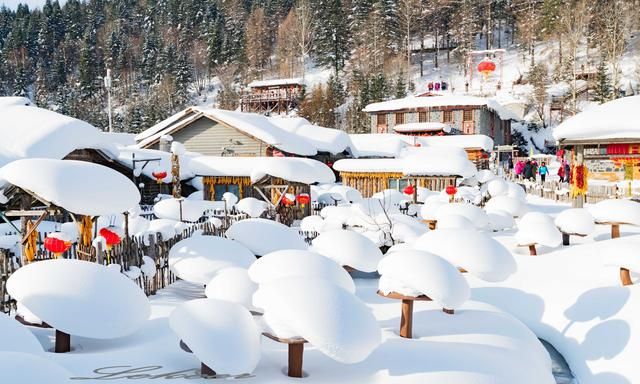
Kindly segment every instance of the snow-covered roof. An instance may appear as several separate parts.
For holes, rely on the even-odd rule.
[[[393,134],[350,134],[350,139],[353,145],[352,149],[354,157],[362,158],[363,157],[398,157],[402,149],[407,145],[406,138],[401,135]]]
[[[91,148],[101,148],[104,144],[104,139],[100,134],[99,130],[86,122],[45,109],[32,106],[12,106],[8,107],[0,107],[0,159],[0,166],[14,160],[25,158],[42,158],[61,159],[76,149]]]
[[[333,168],[338,171],[345,172],[395,172],[402,173],[407,176],[459,176],[466,178],[473,176],[477,171],[474,165],[468,158],[465,151],[459,148],[442,146],[444,147],[428,147],[412,148],[403,158],[385,159],[343,159],[335,162]]]
[[[263,87],[279,86],[288,85],[305,85],[301,78],[287,78],[283,79],[259,80],[254,80],[247,85],[252,88]]]
[[[640,139],[640,122],[637,117],[638,110],[640,109],[640,96],[630,96],[615,100],[596,106],[567,119],[556,127],[553,132],[554,138],[559,141],[568,140],[590,140],[613,139]]]
[[[395,125],[392,129],[396,132],[428,132],[438,131],[451,132],[451,127],[443,123],[435,122],[415,122],[413,123],[408,123]]]
[[[0,177],[12,184],[25,190],[32,192],[46,201],[52,203],[73,213],[94,216],[117,214],[127,211],[136,206],[140,200],[140,194],[137,188],[128,178],[114,170],[97,164],[82,161],[43,159],[21,159],[13,162],[3,167],[0,171]]]
[[[269,120],[282,129],[299,136],[314,146],[318,152],[328,152],[332,154],[338,154],[353,147],[350,137],[346,132],[336,129],[322,127],[312,124],[305,119],[300,117],[271,117]]]
[[[448,146],[466,149],[481,149],[487,152],[493,151],[494,143],[493,139],[488,136],[479,134],[477,135],[455,135],[433,136],[416,137],[415,140],[423,146],[433,147],[438,146]]]
[[[154,171],[164,171],[168,174],[162,181],[169,184],[172,180],[171,167],[171,153],[153,149],[139,148],[136,146],[127,146],[125,147],[118,147],[117,153],[115,160],[124,165],[150,178],[154,178],[153,175]],[[188,152],[178,156],[180,163],[180,176],[181,180],[186,180],[195,176],[188,165],[193,158],[201,156],[199,153]],[[138,161],[147,159],[158,159],[160,160],[149,161],[146,165],[144,161]],[[133,162],[134,158],[136,161],[135,169]]]
[[[286,152],[302,156],[314,156],[317,152],[316,147],[303,138],[279,127],[272,123],[269,118],[259,114],[233,111],[202,107],[189,107],[150,128],[136,136],[139,148],[145,147],[154,143],[164,135],[169,135],[185,127],[190,122],[197,120],[203,116],[236,129],[267,144]]]
[[[472,96],[455,94],[446,94],[442,95],[422,96],[415,96],[411,95],[404,98],[369,104],[365,107],[364,111],[369,113],[376,112],[407,110],[412,110],[420,108],[463,106],[471,106],[480,107],[484,106],[496,112],[504,120],[521,118],[518,114],[515,109],[509,107],[509,104],[519,104],[512,100],[505,100],[499,97],[493,98],[487,98]]]
[[[277,177],[289,181],[309,184],[318,183],[335,183],[335,177],[331,169],[321,162],[312,159],[288,157],[224,157],[202,156],[194,159],[189,163],[189,167],[193,173],[199,176],[241,176],[250,177],[255,182],[267,175]]]
[[[100,339],[108,339],[126,336],[140,329],[146,322],[150,314],[149,302],[143,291],[131,280],[122,274],[114,272],[101,264],[85,261],[69,259],[54,259],[29,264],[15,271],[6,283],[9,294],[36,316],[56,329],[72,335]]]

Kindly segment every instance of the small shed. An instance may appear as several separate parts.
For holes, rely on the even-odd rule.
[[[288,78],[284,79],[260,80],[253,81],[247,85],[249,90],[242,95],[241,106],[241,111],[265,114],[286,114],[297,107],[304,93],[304,82],[299,78]]]

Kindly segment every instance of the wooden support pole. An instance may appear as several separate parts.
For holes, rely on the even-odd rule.
[[[562,242],[564,246],[566,246],[570,245],[570,235],[566,233],[562,233]]]
[[[611,224],[611,237],[612,239],[619,238],[620,236],[620,224]]]
[[[302,368],[303,364],[304,343],[294,343],[292,344],[288,344],[288,376],[290,377],[303,378],[303,372]]]
[[[55,353],[65,353],[70,352],[71,348],[70,347],[70,335],[61,331],[56,329],[55,334]]]
[[[412,331],[413,309],[413,300],[402,299],[402,308],[400,328],[400,336],[404,338],[412,338]]]
[[[201,363],[201,367],[200,374],[202,377],[214,377],[216,376],[216,372],[205,364],[203,363]]]
[[[632,285],[633,283],[630,276],[630,272],[629,269],[620,267],[620,278],[623,286]]]
[[[531,256],[536,256],[537,254],[537,252],[535,244],[531,244],[527,247],[529,247],[529,251]]]
[[[447,314],[452,315],[454,314],[454,310],[452,309],[443,308],[443,312]]]

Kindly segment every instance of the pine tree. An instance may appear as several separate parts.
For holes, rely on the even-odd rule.
[[[395,97],[398,98],[403,98],[407,96],[407,87],[405,83],[405,76],[403,72],[404,71],[400,71],[397,76],[395,86]]]
[[[612,90],[610,78],[608,72],[606,61],[604,54],[596,70],[595,98],[596,102],[603,103],[609,101],[612,97]]]
[[[344,11],[341,0],[328,0],[320,2],[316,10],[316,19],[324,21],[318,25],[318,31],[316,32],[317,40],[315,52],[315,56],[318,63],[322,66],[333,69],[335,76],[338,76],[340,71],[344,68],[345,63],[349,56],[349,41],[350,39],[347,18]]]

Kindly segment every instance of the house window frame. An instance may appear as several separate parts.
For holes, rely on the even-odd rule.
[[[403,112],[397,112],[396,114],[395,112],[395,117],[394,122],[395,120],[395,125],[400,125],[405,123],[405,113]]]
[[[443,113],[442,122],[445,123],[451,123],[454,121],[453,116],[453,110],[449,109],[446,109],[442,111]]]
[[[387,124],[387,118],[386,114],[381,113],[376,115],[376,123],[378,126]]]
[[[428,112],[424,111],[419,111],[418,114],[418,121],[419,123],[423,123],[428,122]]]
[[[472,109],[463,109],[463,116],[462,121],[465,122],[470,122],[474,121],[474,110]]]

